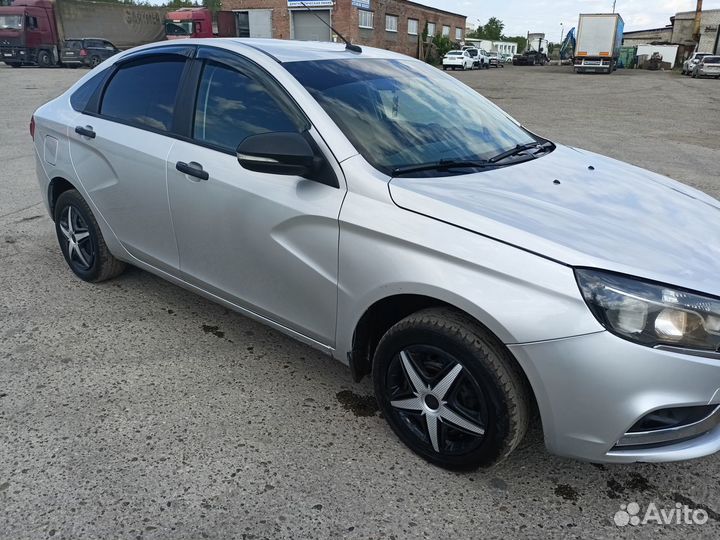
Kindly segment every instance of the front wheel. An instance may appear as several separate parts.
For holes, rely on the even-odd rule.
[[[125,267],[125,263],[118,260],[111,254],[105,242],[97,222],[89,206],[77,190],[70,190],[61,194],[55,205],[54,216],[57,237],[64,257],[69,267],[80,279],[90,282],[99,282],[113,278],[122,273]]]
[[[42,50],[38,53],[37,62],[40,67],[49,67],[52,65],[52,61],[49,51]]]
[[[527,383],[511,355],[495,337],[467,316],[451,308],[423,310],[407,317],[392,327],[381,339],[374,356],[373,377],[376,396],[384,416],[397,436],[413,451],[431,463],[452,470],[467,470],[489,466],[502,460],[519,444],[527,429],[530,410],[530,399]]]

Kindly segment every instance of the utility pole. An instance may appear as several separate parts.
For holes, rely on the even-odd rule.
[[[614,14],[616,10],[616,0],[613,1],[613,6],[612,13]]]
[[[699,45],[701,34],[701,24],[702,14],[703,0],[697,0],[693,34],[692,38],[696,43],[696,47],[695,51],[699,51]]]

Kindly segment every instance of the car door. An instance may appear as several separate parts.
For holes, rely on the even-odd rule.
[[[138,259],[164,270],[178,269],[179,259],[169,209],[166,182],[166,159],[175,141],[172,137],[174,111],[189,54],[195,51],[193,47],[166,47],[147,54],[134,55],[112,68],[105,83],[74,121],[69,132],[71,160],[83,187],[125,248]]]
[[[168,155],[168,191],[179,251],[181,271],[185,279],[239,306],[326,345],[334,344],[337,294],[339,212],[345,192],[344,184],[328,185],[301,177],[252,172],[240,166],[236,153],[237,145],[249,135],[272,132],[302,132],[308,128],[309,121],[274,79],[264,71],[239,55],[210,48],[200,48],[195,64],[199,82],[191,88],[194,113],[188,115],[188,141],[177,141]],[[196,174],[187,174],[188,167],[195,168]]]

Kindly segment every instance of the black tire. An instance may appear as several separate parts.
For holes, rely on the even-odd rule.
[[[38,54],[37,60],[38,66],[43,67],[50,67],[52,64],[52,58],[49,52],[45,50],[41,50]]]
[[[101,63],[101,59],[97,56],[92,56],[90,59],[90,65],[91,69],[95,67]]]
[[[435,465],[452,470],[471,470],[492,465],[504,459],[518,446],[528,427],[531,400],[528,385],[519,367],[508,351],[495,336],[464,314],[449,308],[432,308],[412,314],[391,327],[378,343],[373,362],[373,376],[376,398],[384,416],[397,436],[414,452]],[[408,361],[422,381],[416,385],[411,382]],[[455,378],[442,392],[440,381],[454,374]],[[469,429],[460,428],[453,421],[464,422]],[[415,393],[414,387],[425,389],[425,394]],[[435,425],[435,438],[431,438],[431,425]],[[454,415],[455,420],[447,420],[448,415]],[[428,395],[437,391],[438,397]]]
[[[97,222],[89,206],[77,190],[70,190],[62,193],[55,204],[54,215],[56,233],[61,250],[68,265],[75,274],[82,280],[95,283],[107,280],[115,277],[122,273],[126,265],[111,254],[105,242]],[[77,240],[77,247],[71,250],[67,232],[68,228],[74,240],[85,232],[90,233],[82,239]],[[68,227],[69,221],[73,226]]]

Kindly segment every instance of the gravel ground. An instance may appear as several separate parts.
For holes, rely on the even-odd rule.
[[[600,466],[566,460],[547,454],[537,425],[510,459],[494,469],[458,475],[432,467],[404,449],[378,414],[369,380],[354,385],[345,367],[280,334],[144,272],[131,269],[118,279],[101,285],[87,285],[74,278],[63,261],[37,188],[28,124],[33,108],[60,93],[85,72],[80,70],[0,69],[0,147],[4,156],[0,178],[0,538],[363,538],[654,537],[717,537],[720,533],[719,456],[684,463]],[[613,75],[573,75],[566,67],[512,68],[455,74],[535,131],[554,140],[607,154],[682,180],[716,196],[720,195],[720,81],[683,78],[676,73],[620,71]],[[673,510],[676,503],[707,510],[710,520],[704,525],[617,527],[612,521],[621,504],[632,502]]]

